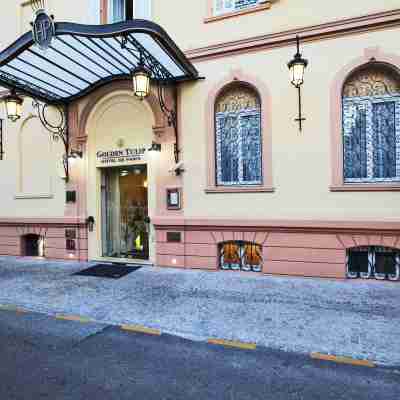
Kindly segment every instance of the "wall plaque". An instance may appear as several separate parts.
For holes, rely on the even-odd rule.
[[[174,189],[167,189],[167,209],[172,210],[180,210],[181,208],[181,189],[177,188],[172,188]]]
[[[174,243],[180,243],[181,241],[181,232],[167,232],[167,242]]]

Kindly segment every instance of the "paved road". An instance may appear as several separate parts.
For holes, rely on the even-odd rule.
[[[57,320],[51,317],[32,313],[17,313],[13,311],[0,311],[0,400],[37,400],[41,399],[64,400],[94,399],[191,400],[213,399],[224,400],[279,400],[283,399],[304,400],[322,399],[327,400],[361,399],[398,400],[400,395],[400,371],[391,369],[356,367],[312,360],[305,356],[258,348],[254,350],[231,349],[202,342],[194,342],[168,335],[154,336],[123,331],[115,326]]]
[[[400,366],[400,283],[353,281],[344,281],[247,275],[227,272],[188,271],[151,267],[142,269],[118,280],[78,276],[72,274],[89,266],[85,263],[44,261],[36,261],[23,258],[0,257],[0,304],[18,305],[31,311],[49,314],[62,313],[85,316],[97,321],[113,324],[138,324],[154,328],[189,339],[206,340],[211,337],[253,342],[265,347],[297,353],[319,352],[370,360],[389,366]]]

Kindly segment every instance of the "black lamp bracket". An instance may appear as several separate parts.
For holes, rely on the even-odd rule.
[[[61,140],[64,146],[65,152],[63,158],[63,164],[65,172],[65,179],[67,183],[69,180],[69,168],[68,157],[70,148],[69,141],[68,118],[68,107],[63,104],[51,105],[47,103],[41,102],[40,103],[37,99],[33,99],[32,104],[43,127],[49,132],[51,136],[53,141],[57,142]],[[56,123],[49,120],[47,116],[46,116],[49,110],[49,106],[53,110],[57,110],[59,117],[59,121]]]
[[[132,35],[124,34],[121,38],[121,47],[129,51],[131,55],[135,57],[139,65],[144,66],[149,71],[151,79],[157,82],[157,92],[160,108],[167,119],[168,125],[173,127],[175,136],[174,153],[175,162],[179,163],[179,142],[177,120],[177,112],[176,108],[177,102],[177,96],[176,83],[171,73],[135,39]],[[169,109],[166,104],[165,97],[165,89],[167,86],[172,87],[174,92],[175,109]]]
[[[170,108],[166,105],[165,96],[165,85],[160,81],[158,81],[157,89],[158,97],[159,102],[161,110],[167,119],[168,126],[173,127],[174,131],[175,138],[174,149],[174,155],[175,163],[179,163],[179,152],[180,154],[179,143],[178,127],[177,118],[177,89],[175,85],[171,87],[173,91],[174,101],[174,108]]]

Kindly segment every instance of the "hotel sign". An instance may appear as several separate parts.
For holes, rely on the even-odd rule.
[[[145,145],[134,148],[128,148],[115,150],[105,151],[98,151],[96,154],[97,161],[102,165],[106,165],[121,164],[142,160],[146,152],[146,146]]]
[[[39,9],[36,13],[35,18],[32,24],[32,28],[33,38],[35,43],[39,48],[43,50],[47,50],[50,46],[53,39],[55,35],[55,28],[53,20],[43,9]]]

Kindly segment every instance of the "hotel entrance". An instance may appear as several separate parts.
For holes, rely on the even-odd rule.
[[[107,258],[139,260],[149,260],[149,228],[148,207],[148,187],[147,164],[129,166],[105,168],[101,170],[101,213],[102,256]]]

